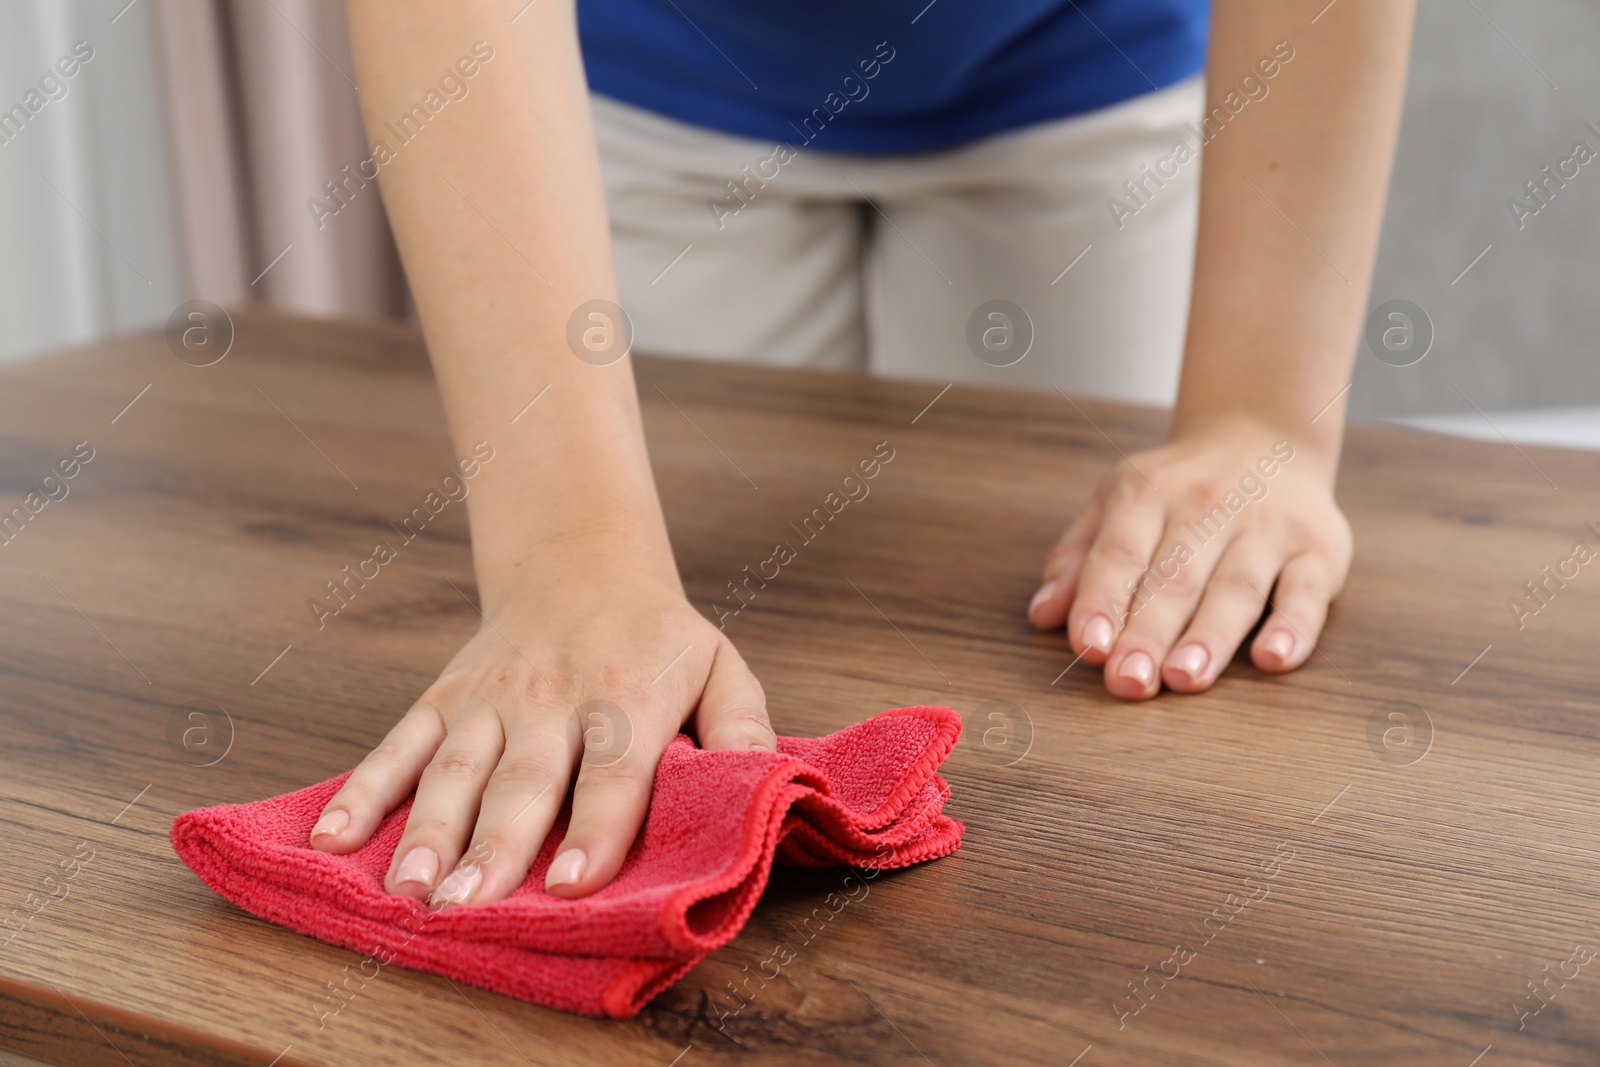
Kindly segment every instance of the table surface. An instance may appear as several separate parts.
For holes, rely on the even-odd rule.
[[[0,550],[0,834],[0,1047],[65,1064],[709,1064],[1195,1064],[1594,1065],[1600,1045],[1600,928],[1593,828],[1600,824],[1600,730],[1594,712],[1600,569],[1584,566],[1518,628],[1507,602],[1600,526],[1600,484],[1592,455],[1453,440],[1395,428],[1353,427],[1339,486],[1359,553],[1316,656],[1291,677],[1268,677],[1237,661],[1210,693],[1127,704],[1109,697],[1057,634],[1035,635],[1021,616],[1041,559],[1110,459],[1161,439],[1161,413],[1063,398],[641,358],[636,367],[657,475],[687,588],[704,610],[881,440],[896,450],[864,500],[852,504],[727,627],[766,687],[780,732],[825,733],[887,707],[947,703],[967,717],[967,736],[945,769],[968,837],[957,855],[885,877],[824,927],[735,1017],[728,983],[758,968],[845,873],[780,869],[744,931],[631,1021],[592,1021],[391,967],[319,1029],[320,998],[358,956],[261,922],[213,896],[170,852],[173,816],[195,806],[255,800],[329,777],[358,761],[478,625],[464,514],[450,507],[321,633],[304,603],[421,499],[453,458],[420,340],[410,329],[249,314],[225,360],[201,369],[178,361],[159,332],[0,369],[0,462],[7,509],[82,440],[95,457]]]

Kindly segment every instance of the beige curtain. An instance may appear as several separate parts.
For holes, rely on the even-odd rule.
[[[344,196],[336,215],[314,216],[308,202],[334,203],[328,185],[345,166],[367,157],[343,3],[326,0],[153,0],[183,265],[189,295],[225,305],[260,302],[310,314],[355,317],[393,317],[409,313],[408,297],[376,183]]]

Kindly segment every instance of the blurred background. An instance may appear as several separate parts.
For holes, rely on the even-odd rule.
[[[312,315],[377,318],[409,315],[408,297],[374,183],[321,223],[306,208],[344,168],[366,157],[342,3],[328,0],[0,0],[0,359],[15,359],[129,330],[157,327],[186,299],[203,298],[225,306],[258,303]],[[1600,448],[1600,313],[1595,271],[1600,245],[1600,166],[1583,166],[1534,217],[1517,220],[1507,203],[1584,141],[1600,149],[1600,5],[1590,0],[1421,0],[1397,161],[1370,304],[1402,299],[1421,307],[1435,330],[1432,348],[1415,366],[1393,367],[1363,348],[1357,359],[1350,409],[1353,420],[1389,419],[1465,435]]]

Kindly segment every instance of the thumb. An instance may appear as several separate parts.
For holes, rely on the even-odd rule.
[[[703,748],[709,750],[748,750],[754,748],[775,751],[775,735],[768,719],[763,688],[731,643],[724,639],[718,646],[695,716],[696,733]]]

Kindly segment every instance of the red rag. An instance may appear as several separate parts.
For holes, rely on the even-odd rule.
[[[566,830],[565,808],[520,888],[499,902],[431,910],[423,902],[386,893],[383,882],[410,810],[410,798],[387,816],[362,849],[339,857],[310,848],[309,830],[349,774],[261,802],[196,809],[176,817],[170,834],[174,851],[212,890],[250,913],[315,938],[367,954],[379,964],[397,963],[552,1007],[597,1016],[627,1018],[741,930],[765,886],[774,860],[811,867],[845,864],[871,869],[898,868],[948,854],[959,846],[963,826],[941,812],[950,789],[936,771],[955,746],[961,719],[949,707],[915,707],[891,710],[822,738],[778,737],[777,751],[704,751],[682,734],[669,745],[658,765],[647,821],[615,880],[590,897],[567,901],[544,892],[545,874]]]

